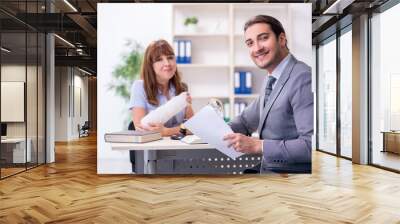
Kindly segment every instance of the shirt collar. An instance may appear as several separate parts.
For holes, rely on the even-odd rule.
[[[288,54],[278,65],[271,74],[267,72],[268,76],[271,75],[275,78],[277,79],[275,80],[279,80],[279,79],[287,65],[289,61],[290,57],[291,54],[289,52]]]
[[[175,95],[176,91],[175,87],[171,82],[169,85],[169,93],[170,97],[176,96]],[[158,95],[162,96],[162,92],[159,88],[158,91]]]

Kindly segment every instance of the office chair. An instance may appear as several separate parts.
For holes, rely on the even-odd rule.
[[[78,126],[79,138],[82,137],[86,137],[90,134],[88,132],[90,128],[89,121],[85,121],[85,122],[81,127],[78,123]]]
[[[88,132],[90,128],[89,121],[85,121],[84,125],[81,127],[81,131],[82,130],[84,134],[88,135]]]

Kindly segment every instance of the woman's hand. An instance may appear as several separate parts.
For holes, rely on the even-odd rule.
[[[165,130],[165,126],[161,123],[149,123],[148,126],[147,130],[160,132],[162,135],[164,130]]]
[[[192,107],[192,98],[188,92],[187,94],[187,98],[186,98],[188,105],[186,106],[185,115],[185,119],[190,119],[194,114]]]
[[[140,124],[136,124],[138,125],[135,125],[135,130],[142,131],[146,131],[147,129]]]

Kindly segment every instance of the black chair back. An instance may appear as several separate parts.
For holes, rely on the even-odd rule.
[[[135,130],[135,127],[133,121],[131,121],[128,126],[128,130]]]
[[[84,125],[82,126],[82,130],[89,130],[90,129],[90,125],[89,121],[85,121]]]
[[[130,159],[132,166],[132,172],[135,172],[136,168],[135,170],[135,152],[134,150],[130,150]],[[135,130],[135,127],[133,121],[131,121],[128,126],[128,130]]]

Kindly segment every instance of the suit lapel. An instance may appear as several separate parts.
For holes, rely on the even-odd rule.
[[[261,108],[262,104],[264,101],[264,96],[262,97],[262,101],[260,101],[260,107],[262,112],[261,115],[259,125],[257,129],[261,137],[261,133],[262,127],[263,127],[270,110],[276,99],[278,97],[287,81],[289,78],[294,66],[295,65],[297,60],[292,56],[291,55],[288,63],[277,83],[273,89],[270,96],[268,101],[264,109]]]

